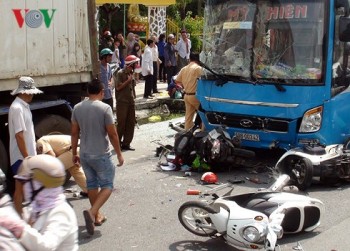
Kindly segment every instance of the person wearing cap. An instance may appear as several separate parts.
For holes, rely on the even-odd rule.
[[[68,203],[64,194],[62,185],[65,181],[65,171],[62,162],[53,156],[42,154],[40,155],[30,156],[24,159],[15,178],[23,184],[23,192],[25,200],[28,204],[26,208],[28,213],[25,216],[23,220],[17,217],[13,217],[9,215],[0,215],[0,228],[4,228],[11,232],[12,234],[26,250],[49,250],[64,251],[69,250],[73,251],[78,250],[78,227],[77,218],[73,209]],[[18,249],[9,249],[13,251]]]
[[[112,81],[112,72],[110,64],[112,60],[113,52],[109,48],[105,48],[101,50],[100,55],[100,79],[101,81],[104,85],[104,97],[102,101],[107,104],[111,107],[113,112],[113,103],[112,88],[113,90]]]
[[[154,46],[154,42],[151,38],[147,40],[147,45],[145,48],[144,53],[142,57],[142,61],[141,65],[142,69],[142,74],[145,80],[145,84],[143,97],[146,99],[151,99],[155,96],[152,95],[153,79],[153,70],[154,72],[153,63],[153,56],[152,49]]]
[[[167,42],[164,48],[164,62],[166,71],[168,87],[171,83],[172,79],[175,74],[176,76],[176,70],[177,65],[176,56],[176,52],[175,48],[174,43],[175,38],[173,34],[170,34],[169,33]]]
[[[177,70],[178,71],[179,71],[185,66],[189,63],[189,57],[191,49],[191,41],[188,37],[187,31],[184,29],[182,30],[181,31],[181,37],[177,43],[175,47],[176,50],[178,55]]]
[[[185,103],[185,125],[184,129],[187,130],[191,129],[194,125],[193,118],[200,105],[200,101],[196,98],[197,82],[198,78],[202,75],[202,68],[199,64],[199,54],[195,53],[190,53],[190,63],[186,66],[182,68],[176,78],[175,82],[183,86],[185,91],[184,101]]]
[[[125,58],[125,64],[124,68],[113,74],[113,78],[116,86],[115,89],[115,95],[117,104],[117,108],[116,112],[117,116],[117,129],[119,138],[121,142],[121,149],[127,151],[127,150],[134,151],[135,149],[130,146],[134,136],[134,130],[136,121],[135,106],[135,80],[133,76],[134,71],[137,65],[140,60],[136,55],[130,55]]]
[[[58,134],[60,135],[47,135],[43,136],[37,140],[36,145],[36,149],[38,154],[47,154],[56,157],[64,164],[65,170],[69,172],[76,182],[81,189],[80,195],[87,198],[86,178],[81,166],[74,163],[72,161],[73,156],[71,146],[71,135],[64,135]]]
[[[90,209],[83,211],[87,232],[92,235],[94,234],[94,225],[101,225],[106,219],[100,212],[100,208],[106,203],[113,191],[115,172],[116,168],[113,162],[110,142],[116,154],[120,166],[124,164],[124,159],[121,150],[118,134],[114,122],[113,113],[111,107],[101,101],[104,95],[103,86],[99,79],[95,79],[88,83],[87,89],[89,97],[74,106],[72,116],[71,140],[73,157],[73,163],[82,165],[87,181],[87,187],[89,200],[91,205]],[[78,156],[78,143],[80,137],[80,153]]]
[[[32,115],[29,104],[32,100],[34,95],[44,93],[34,86],[34,80],[30,77],[24,76],[19,78],[19,83],[17,88],[11,92],[11,95],[16,96],[9,109],[8,119],[9,135],[10,145],[9,143],[10,162],[11,168],[9,169],[8,180],[8,191],[13,197],[16,210],[21,216],[22,210],[22,204],[23,200],[22,187],[21,183],[12,179],[13,175],[16,175],[19,167],[24,159],[28,156],[36,155],[36,145],[34,127],[32,117]]]

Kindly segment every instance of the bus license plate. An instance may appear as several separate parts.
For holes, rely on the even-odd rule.
[[[255,141],[260,141],[259,135],[257,134],[253,134],[245,133],[235,132],[235,136],[242,140]]]

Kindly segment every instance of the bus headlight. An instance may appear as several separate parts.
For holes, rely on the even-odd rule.
[[[316,132],[317,131],[320,129],[322,122],[322,117],[323,107],[321,106],[309,110],[304,114],[300,127],[299,132],[302,133]]]

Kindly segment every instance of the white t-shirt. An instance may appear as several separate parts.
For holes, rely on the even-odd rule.
[[[158,62],[158,56],[159,54],[157,45],[153,44],[155,45],[151,48],[152,54],[153,63],[154,62]]]
[[[29,156],[33,156],[36,155],[36,145],[34,127],[32,119],[32,115],[29,104],[24,101],[21,98],[17,97],[12,103],[9,110],[8,120],[9,124],[10,144],[10,164],[12,165],[18,160],[23,160],[23,156],[19,150],[15,136],[19,132],[23,131],[24,138],[27,150]]]
[[[142,75],[145,76],[149,75],[153,75],[153,57],[151,49],[151,47],[146,47],[144,53],[142,57],[142,65],[141,63],[142,71]]]
[[[118,67],[120,63],[120,59],[119,50],[120,49],[116,48],[112,56],[112,60],[111,63],[115,63],[118,64]]]
[[[186,47],[186,43],[181,37],[180,39],[176,45],[175,44],[175,48],[178,52],[178,55],[182,58],[190,59],[189,58],[191,47],[191,40],[189,39],[187,39],[187,45]]]

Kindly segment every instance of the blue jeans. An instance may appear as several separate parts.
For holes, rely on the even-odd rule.
[[[94,189],[103,188],[113,189],[113,183],[115,175],[115,166],[112,160],[112,153],[108,153],[100,155],[96,155],[81,153],[80,156],[80,160],[86,177],[87,185],[87,189],[90,190]]]
[[[12,174],[15,175],[18,173],[18,170],[23,161],[24,160],[18,160],[11,166]]]

